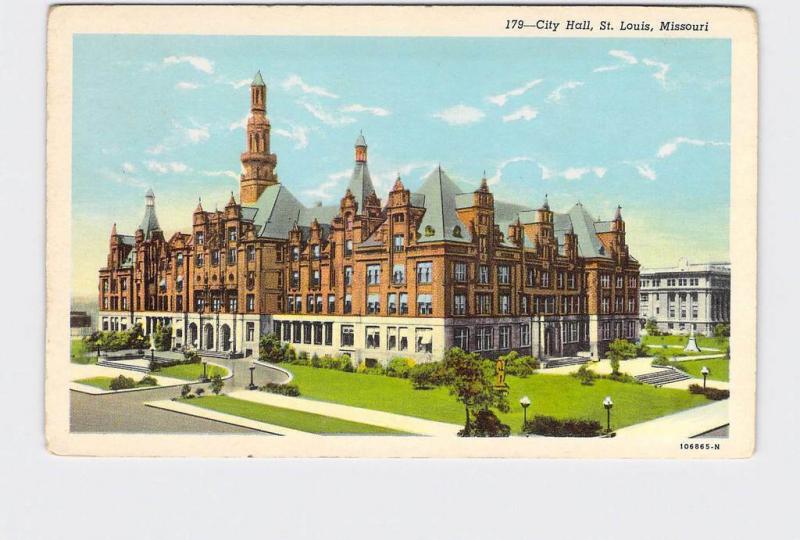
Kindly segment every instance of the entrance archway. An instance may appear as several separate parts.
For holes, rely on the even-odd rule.
[[[214,347],[214,333],[213,326],[208,322],[204,327],[203,347],[207,350],[212,350]]]
[[[222,324],[220,331],[220,344],[223,351],[229,351],[231,347],[231,332],[230,327],[226,324]]]
[[[189,324],[188,330],[189,344],[190,345],[195,348],[197,347],[198,331],[198,326],[193,322]]]

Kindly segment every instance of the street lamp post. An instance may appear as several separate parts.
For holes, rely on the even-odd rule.
[[[520,405],[522,406],[524,415],[523,430],[524,431],[527,425],[527,410],[531,403],[531,399],[527,396],[523,396],[519,401]]]
[[[203,376],[202,378],[203,382],[208,382],[207,369],[207,363],[206,361],[202,361],[203,371]]]
[[[250,373],[250,383],[248,387],[249,390],[255,390],[258,388],[257,387],[254,383],[254,372],[256,368],[255,364],[254,364],[249,367]]]
[[[701,372],[703,376],[703,388],[706,389],[706,383],[707,377],[710,372],[710,371],[706,366],[702,366]]]
[[[611,411],[613,404],[612,400],[610,396],[606,396],[603,402],[603,404],[607,412],[607,432],[609,433],[611,432],[610,427],[610,421]]]

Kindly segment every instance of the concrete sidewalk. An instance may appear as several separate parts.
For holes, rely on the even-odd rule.
[[[308,399],[284,396],[265,392],[243,390],[229,393],[229,397],[300,411],[318,414],[355,422],[378,426],[421,435],[440,437],[455,437],[462,426],[460,425],[444,423],[391,413]]]
[[[701,406],[617,430],[616,438],[635,438],[641,440],[663,438],[667,436],[674,437],[689,438],[725,425],[729,423],[729,400],[723,400],[714,402],[709,401],[708,405]]]
[[[106,390],[88,385],[81,384],[73,381],[81,379],[91,378],[101,376],[116,378],[120,375],[134,379],[136,381],[147,375],[155,377],[158,382],[158,386],[154,387],[144,387],[126,390],[121,391],[140,391],[153,388],[159,388],[175,386],[182,386],[183,384],[195,382],[185,380],[161,376],[156,373],[149,374],[123,369],[100,366],[93,364],[70,364],[70,389],[84,393],[96,395],[112,393],[116,391],[110,390]]]

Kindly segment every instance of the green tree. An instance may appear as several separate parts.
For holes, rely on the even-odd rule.
[[[624,339],[616,339],[611,343],[607,352],[606,357],[610,360],[612,371],[612,375],[616,376],[619,375],[620,361],[636,357],[637,350],[635,345]]]
[[[449,388],[449,393],[465,406],[465,426],[463,432],[463,436],[471,436],[473,431],[470,420],[471,415],[476,416],[479,411],[495,408],[502,412],[508,412],[509,406],[505,393],[497,391],[494,386],[495,370],[494,362],[482,358],[475,353],[468,353],[454,346],[446,352],[443,363],[446,383]]]
[[[127,345],[129,348],[140,349],[144,349],[147,345],[147,339],[144,335],[144,332],[141,323],[136,323],[131,329],[127,331]]]
[[[284,359],[284,350],[278,337],[278,336],[273,333],[268,333],[261,336],[259,344],[259,360],[274,363],[281,363]]]
[[[730,337],[730,324],[725,324],[721,323],[714,326],[714,336],[718,338],[726,337]]]
[[[166,351],[171,348],[172,338],[172,329],[170,325],[165,327],[158,323],[153,335],[153,343],[156,350],[162,351]]]
[[[660,331],[658,329],[657,322],[655,318],[651,318],[646,321],[645,327],[645,331],[646,329],[648,335],[652,336],[656,336],[660,335]]]
[[[212,392],[216,395],[219,395],[223,388],[224,387],[224,383],[220,374],[215,374],[212,378],[210,387]]]

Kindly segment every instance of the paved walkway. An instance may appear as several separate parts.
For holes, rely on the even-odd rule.
[[[729,399],[720,401],[711,402],[707,405],[697,407],[617,430],[617,438],[626,438],[649,439],[671,437],[687,438],[716,429],[729,423]]]
[[[454,424],[433,421],[402,415],[332,403],[308,399],[291,397],[257,391],[242,390],[229,393],[229,397],[300,411],[318,414],[361,423],[394,429],[401,431],[430,436],[443,436],[454,437],[463,426]]]
[[[112,391],[78,383],[71,381],[101,376],[105,376],[115,378],[121,375],[132,378],[137,381],[148,374],[129,370],[99,366],[92,364],[83,365],[81,364],[70,364],[70,389],[72,390],[94,395],[112,393]],[[181,386],[188,381],[167,377],[159,376],[157,373],[152,375],[158,380],[159,387]],[[143,389],[131,389],[138,391]]]

